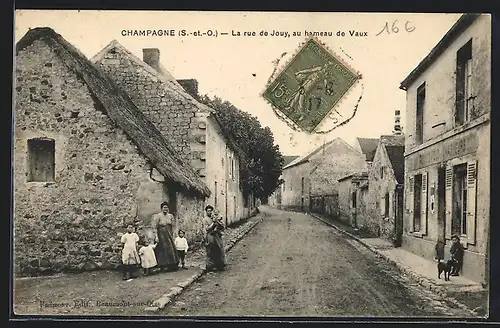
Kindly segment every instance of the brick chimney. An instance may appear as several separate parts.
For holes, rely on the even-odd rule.
[[[180,79],[176,81],[186,90],[187,94],[188,93],[196,99],[199,96],[198,91],[198,81],[195,79]]]
[[[394,129],[393,134],[396,135],[402,135],[402,129],[400,121],[401,119],[400,114],[400,110],[395,110],[395,118]]]
[[[143,49],[143,61],[153,68],[157,71],[160,71],[159,67],[160,57],[160,52],[158,48],[147,48]]]

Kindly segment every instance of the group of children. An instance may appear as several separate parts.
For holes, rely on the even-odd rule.
[[[132,225],[128,225],[127,232],[121,238],[121,242],[123,245],[122,255],[123,273],[123,279],[128,280],[132,279],[132,274],[139,264],[142,267],[144,275],[149,275],[154,270],[157,265],[155,250],[157,243],[155,243],[154,238],[145,238],[141,241],[134,228]],[[187,269],[185,265],[185,256],[189,246],[185,237],[185,232],[179,229],[178,235],[175,239],[175,246],[183,269]]]

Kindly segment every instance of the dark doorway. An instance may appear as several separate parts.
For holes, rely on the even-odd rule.
[[[404,189],[398,186],[395,191],[395,218],[394,222],[395,226],[395,234],[394,247],[401,247],[402,243],[403,229],[403,213],[404,201],[403,203]]]
[[[173,185],[172,185],[167,189],[168,193],[168,203],[170,211],[171,214],[175,217],[177,217],[177,193],[178,187]]]
[[[446,222],[445,215],[446,217],[445,190],[445,167],[438,167],[437,192],[436,198],[431,206],[434,206],[437,210],[437,227],[438,231],[436,251],[436,257],[444,260],[444,253],[446,226]]]

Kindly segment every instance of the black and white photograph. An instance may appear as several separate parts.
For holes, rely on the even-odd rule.
[[[456,321],[488,318],[490,291],[490,209],[492,15],[477,13],[403,13],[208,11],[15,10],[12,133],[12,309],[14,316],[71,317],[150,317],[154,319],[212,317],[366,318],[433,319]]]

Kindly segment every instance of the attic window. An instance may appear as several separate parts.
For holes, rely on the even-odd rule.
[[[27,178],[28,182],[51,182],[55,180],[55,141],[52,139],[28,139],[28,165]]]

